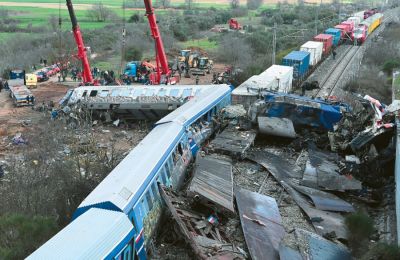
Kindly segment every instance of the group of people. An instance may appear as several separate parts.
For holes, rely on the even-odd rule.
[[[0,92],[4,89],[8,89],[9,85],[8,87],[8,82],[7,81],[2,79],[1,77],[0,79]]]
[[[32,95],[27,95],[26,99],[26,103],[29,105],[34,105],[35,103],[35,97]]]

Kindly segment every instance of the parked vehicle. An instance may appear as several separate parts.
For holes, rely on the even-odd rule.
[[[38,83],[39,82],[43,82],[48,80],[49,78],[45,72],[44,71],[40,71],[36,73]]]
[[[34,74],[26,74],[25,77],[25,84],[29,89],[34,88],[38,87],[37,86],[37,84],[38,80],[36,75]]]
[[[233,30],[241,30],[242,28],[241,24],[236,20],[236,19],[232,18],[228,20],[228,24],[230,29]]]
[[[24,85],[16,85],[14,86],[9,86],[10,90],[10,96],[13,100],[15,106],[19,107],[20,106],[29,106],[34,104],[30,102],[30,100],[33,96],[33,95],[29,89]]]

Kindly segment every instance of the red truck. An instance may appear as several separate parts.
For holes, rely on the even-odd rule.
[[[236,19],[232,18],[230,20],[229,18],[228,24],[230,29],[235,30],[241,30],[242,28],[242,27]]]

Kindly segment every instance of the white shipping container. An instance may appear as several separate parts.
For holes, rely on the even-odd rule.
[[[323,43],[321,42],[312,41],[308,41],[300,47],[300,51],[310,52],[310,60],[309,64],[312,66],[316,65],[321,59],[322,58],[323,48]]]
[[[258,76],[262,79],[266,78],[273,79],[272,83],[269,90],[272,91],[280,92],[285,93],[289,93],[292,89],[293,71],[293,67],[288,66],[276,65],[272,65],[272,66]]]
[[[354,16],[352,17],[350,17],[346,20],[352,22],[353,22],[354,26],[354,28],[358,26],[361,21],[362,21],[360,17]]]

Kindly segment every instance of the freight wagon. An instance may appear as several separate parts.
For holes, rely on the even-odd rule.
[[[320,34],[314,37],[314,41],[322,42],[323,44],[323,54],[327,56],[328,54],[329,56],[332,47],[333,41],[333,35],[329,34]]]
[[[352,35],[352,39],[355,40],[360,44],[362,44],[366,39],[382,22],[383,16],[380,12],[368,18],[364,21],[360,23],[358,27],[355,29]]]
[[[309,69],[310,59],[310,54],[309,52],[299,51],[292,51],[292,52],[285,56],[282,61],[282,65],[287,66],[289,66],[293,67],[293,77],[297,80],[299,80],[305,77]]]
[[[332,45],[336,47],[337,45],[338,47],[341,37],[341,33],[340,29],[334,28],[327,28],[329,29],[325,30],[325,34],[329,34],[333,36]]]
[[[308,41],[300,47],[300,51],[310,52],[310,60],[309,64],[310,66],[314,66],[318,64],[321,60],[322,58],[323,48],[323,44],[322,42],[314,41]]]

